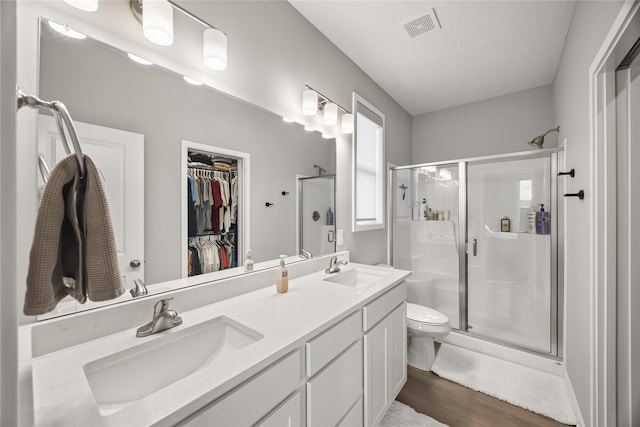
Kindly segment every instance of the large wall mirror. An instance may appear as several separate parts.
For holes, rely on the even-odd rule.
[[[299,243],[296,227],[298,178],[317,175],[315,165],[320,165],[329,173],[335,173],[335,144],[322,138],[319,132],[306,132],[299,124],[283,122],[282,117],[204,85],[198,86],[186,82],[181,75],[153,64],[143,65],[130,59],[125,51],[92,38],[74,39],[59,34],[50,27],[46,18],[40,20],[39,61],[39,98],[64,102],[78,127],[81,140],[85,129],[113,131],[137,136],[143,145],[143,160],[123,159],[122,168],[131,168],[135,180],[143,180],[143,185],[135,197],[144,199],[138,227],[143,229],[143,255],[129,257],[144,264],[144,282],[149,286],[181,278],[184,270],[184,247],[182,192],[184,183],[181,147],[182,141],[193,141],[200,147],[208,146],[247,153],[251,160],[248,176],[250,214],[247,226],[250,239],[243,250],[251,249],[253,260],[257,263],[278,258],[282,254],[297,256]],[[107,178],[107,186],[116,186],[124,191],[130,186],[125,180]],[[229,276],[228,272],[219,276],[212,273],[199,282]],[[47,116],[39,115],[38,127],[46,126]],[[76,304],[72,311],[81,310],[89,306]],[[121,297],[124,301],[132,299],[128,293]],[[242,267],[238,267],[233,273],[243,273]],[[120,209],[113,216],[124,215]],[[124,225],[122,235],[129,235]]]

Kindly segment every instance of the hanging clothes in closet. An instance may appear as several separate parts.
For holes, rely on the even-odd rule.
[[[189,276],[216,271],[237,266],[237,244],[238,181],[237,166],[237,160],[224,158],[209,154],[190,151],[189,156],[187,183],[187,200],[189,247],[188,268]],[[209,239],[198,239],[193,241],[192,237],[202,237],[204,236],[217,236],[212,247]]]

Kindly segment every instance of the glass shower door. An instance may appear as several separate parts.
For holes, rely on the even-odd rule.
[[[459,248],[461,244],[461,224],[459,215],[461,178],[458,162],[393,170],[391,175],[393,235],[392,241],[393,265],[398,268],[412,271],[412,275],[406,279],[408,294],[408,301],[433,308],[448,316],[452,328],[460,328],[460,263]]]
[[[554,206],[550,206],[551,195],[551,159],[547,157],[468,164],[467,221],[467,329],[469,333],[543,353],[552,353],[552,303],[556,302],[552,295],[552,233],[556,232],[550,225],[554,223],[549,220],[536,223],[535,211],[539,211],[542,204],[550,216],[555,216]]]

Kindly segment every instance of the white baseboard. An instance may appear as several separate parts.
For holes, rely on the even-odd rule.
[[[571,382],[565,369],[564,380],[566,387],[567,392],[569,393],[569,397],[572,407],[577,419],[577,427],[586,427],[586,425],[583,417]]]

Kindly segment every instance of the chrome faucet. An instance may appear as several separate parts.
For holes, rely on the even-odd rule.
[[[147,295],[148,292],[146,287],[141,279],[135,279],[134,282],[135,287],[129,290],[133,298],[136,298],[142,296]]]
[[[338,261],[337,256],[332,256],[330,260],[330,264],[328,268],[324,271],[328,274],[340,272],[340,265],[344,265],[348,264],[348,262],[342,260]]]
[[[138,337],[145,337],[174,327],[182,324],[182,319],[176,311],[169,309],[169,301],[174,298],[169,298],[167,299],[162,299],[157,302],[154,307],[154,313],[152,321],[138,328],[136,335]]]
[[[301,249],[300,252],[300,256],[304,258],[305,259],[309,259],[313,257],[313,255],[308,251],[304,249]]]

